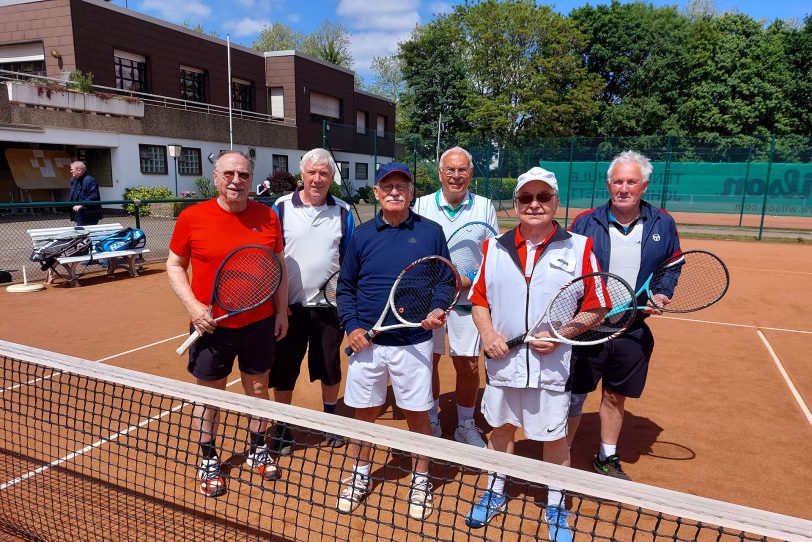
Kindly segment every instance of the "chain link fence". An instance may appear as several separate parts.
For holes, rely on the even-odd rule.
[[[612,158],[624,150],[633,149],[649,157],[655,167],[645,199],[673,214],[683,231],[699,235],[730,236],[760,239],[777,237],[812,241],[812,136],[720,137],[645,136],[624,138],[597,138],[581,137],[540,139],[503,146],[481,141],[466,146],[474,159],[475,175],[471,190],[490,198],[506,218],[512,215],[512,193],[518,175],[537,165],[554,172],[558,179],[562,207],[557,218],[566,225],[582,210],[591,208],[609,200],[604,178]],[[437,142],[404,137],[399,142],[397,159],[406,163],[415,170],[418,195],[436,190],[439,186],[437,158],[446,147],[438,147]]]

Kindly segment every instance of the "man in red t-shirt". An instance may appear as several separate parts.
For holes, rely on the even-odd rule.
[[[191,320],[191,327],[202,335],[189,351],[188,369],[200,385],[224,390],[236,356],[246,395],[267,399],[269,371],[273,362],[275,343],[286,335],[288,326],[287,310],[275,311],[275,307],[287,307],[287,274],[284,264],[283,244],[280,224],[272,208],[249,200],[248,193],[252,186],[253,164],[246,156],[236,151],[226,151],[220,155],[214,165],[214,182],[219,194],[216,198],[188,208],[179,215],[170,243],[167,272],[171,289],[184,305]],[[272,303],[267,303],[253,310],[216,322],[208,309],[217,270],[220,264],[231,251],[248,243],[267,246],[277,254],[282,265],[282,279]],[[194,413],[194,429],[199,432],[201,460],[199,468],[199,491],[204,495],[216,497],[227,492],[216,448],[218,415],[214,407],[198,406]],[[256,418],[249,421],[250,447],[247,463],[267,480],[278,479],[279,473],[265,443],[266,420]],[[191,282],[187,271],[191,265]]]

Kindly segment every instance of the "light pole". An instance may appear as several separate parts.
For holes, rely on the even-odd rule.
[[[182,149],[182,145],[173,144],[169,144],[168,149],[169,155],[174,159],[175,171],[175,196],[178,197],[178,171],[177,160],[181,153]]]

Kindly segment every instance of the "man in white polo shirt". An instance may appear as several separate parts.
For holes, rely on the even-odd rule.
[[[487,446],[474,422],[474,414],[480,381],[479,372],[480,339],[471,315],[471,304],[468,298],[468,291],[474,276],[461,276],[463,289],[458,303],[449,314],[446,326],[434,332],[432,389],[434,401],[429,413],[433,435],[439,438],[442,434],[438,411],[440,390],[439,363],[441,356],[446,353],[445,338],[447,333],[450,353],[456,373],[457,426],[454,435],[455,440],[481,447]],[[462,147],[452,147],[440,157],[438,174],[442,187],[437,192],[418,198],[413,209],[416,213],[426,217],[441,225],[447,240],[460,227],[470,222],[483,222],[492,226],[495,232],[499,231],[495,208],[490,200],[467,191],[474,174],[472,156]]]

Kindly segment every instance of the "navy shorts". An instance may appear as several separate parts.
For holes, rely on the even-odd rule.
[[[281,391],[292,391],[300,373],[302,361],[307,351],[310,382],[319,380],[326,385],[333,385],[341,382],[341,371],[339,351],[344,336],[335,309],[326,307],[303,307],[299,305],[292,305],[288,333],[276,346],[276,361],[272,367],[268,386]]]
[[[602,344],[587,346],[574,346],[572,354],[573,364],[569,381],[570,391],[575,394],[585,394],[597,389],[598,384],[602,379],[602,387],[629,398],[639,398],[642,394],[645,385],[649,363],[654,346],[654,338],[648,326],[643,322],[640,327],[632,329],[617,338]]]
[[[274,331],[275,317],[272,316],[239,328],[217,327],[213,333],[205,333],[190,347],[188,371],[199,380],[213,381],[225,378],[232,372],[234,358],[238,359],[239,370],[243,373],[257,375],[267,372],[273,365],[275,345]]]

